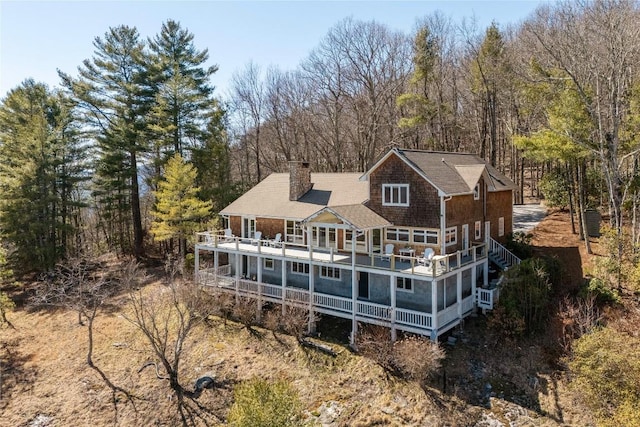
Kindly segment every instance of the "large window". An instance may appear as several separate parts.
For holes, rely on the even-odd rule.
[[[295,243],[304,244],[304,231],[301,226],[300,222],[292,220],[286,220],[286,230],[285,241],[288,242]]]
[[[405,242],[410,242],[410,233],[409,229],[401,228],[388,228],[386,231],[386,240],[390,241]]]
[[[406,291],[409,292],[413,292],[413,281],[411,278],[401,277],[397,277],[396,280],[396,285],[398,290]]]
[[[413,238],[413,242],[419,244],[438,245],[438,230],[420,229],[412,229]]]
[[[321,266],[320,271],[320,277],[335,280],[340,280],[340,274],[341,270],[338,268],[329,267],[325,266]]]
[[[302,263],[296,262],[291,262],[291,271],[292,273],[309,275],[309,264]]]
[[[455,227],[450,227],[445,230],[445,246],[449,246],[457,244],[457,226],[453,226]]]
[[[409,184],[383,184],[382,189],[382,202],[383,206],[409,206]]]

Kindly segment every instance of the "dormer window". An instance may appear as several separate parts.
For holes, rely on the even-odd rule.
[[[479,200],[480,198],[480,183],[477,183],[474,189],[474,194],[473,192],[474,198],[474,200]]]
[[[394,206],[409,207],[409,184],[383,184],[382,189],[382,206]]]

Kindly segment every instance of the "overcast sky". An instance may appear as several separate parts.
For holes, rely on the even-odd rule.
[[[23,1],[0,0],[0,97],[29,77],[54,87],[59,84],[57,69],[75,76],[82,61],[93,56],[93,39],[98,36],[102,37],[109,28],[123,24],[136,27],[143,38],[152,37],[161,30],[162,23],[169,19],[178,21],[195,36],[194,41],[197,49],[209,49],[209,64],[218,64],[219,70],[212,79],[219,95],[225,95],[234,71],[241,70],[250,60],[263,67],[275,65],[284,70],[294,69],[310,52],[336,23],[349,16],[359,20],[374,20],[410,35],[415,26],[416,20],[437,10],[459,22],[464,17],[475,17],[482,29],[494,21],[503,26],[523,20],[539,5],[541,1],[349,1],[142,1]]]

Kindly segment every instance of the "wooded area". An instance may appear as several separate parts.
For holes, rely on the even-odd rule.
[[[379,23],[346,19],[334,25],[296,70],[264,69],[252,62],[234,75],[228,100],[217,95],[210,81],[217,67],[205,67],[209,50],[197,48],[195,36],[172,19],[164,23],[156,36],[144,40],[135,28],[119,25],[94,40],[95,54],[79,65],[76,75],[60,70],[61,90],[28,79],[5,95],[0,105],[0,228],[10,264],[16,272],[47,270],[66,257],[111,251],[141,257],[151,253],[185,252],[184,240],[196,224],[206,225],[222,207],[270,173],[286,171],[288,160],[306,160],[316,172],[366,171],[391,146],[477,153],[509,176],[519,185],[515,203],[543,194],[552,205],[568,207],[576,214],[576,232],[582,233],[584,208],[601,208],[618,234],[618,254],[622,257],[625,246],[638,247],[640,228],[638,216],[640,103],[640,10],[634,1],[543,4],[529,19],[516,26],[479,28],[469,21],[457,23],[438,12],[418,19],[414,34],[401,34]],[[179,179],[181,166],[196,173],[194,182]],[[167,162],[179,154],[176,162],[173,182],[167,172]],[[188,194],[185,200],[175,200],[175,194]]]

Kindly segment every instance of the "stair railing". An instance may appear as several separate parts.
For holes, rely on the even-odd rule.
[[[495,240],[491,238],[489,240],[489,252],[494,253],[499,257],[505,260],[508,267],[515,265],[521,264],[521,259],[514,254],[505,247]]]

